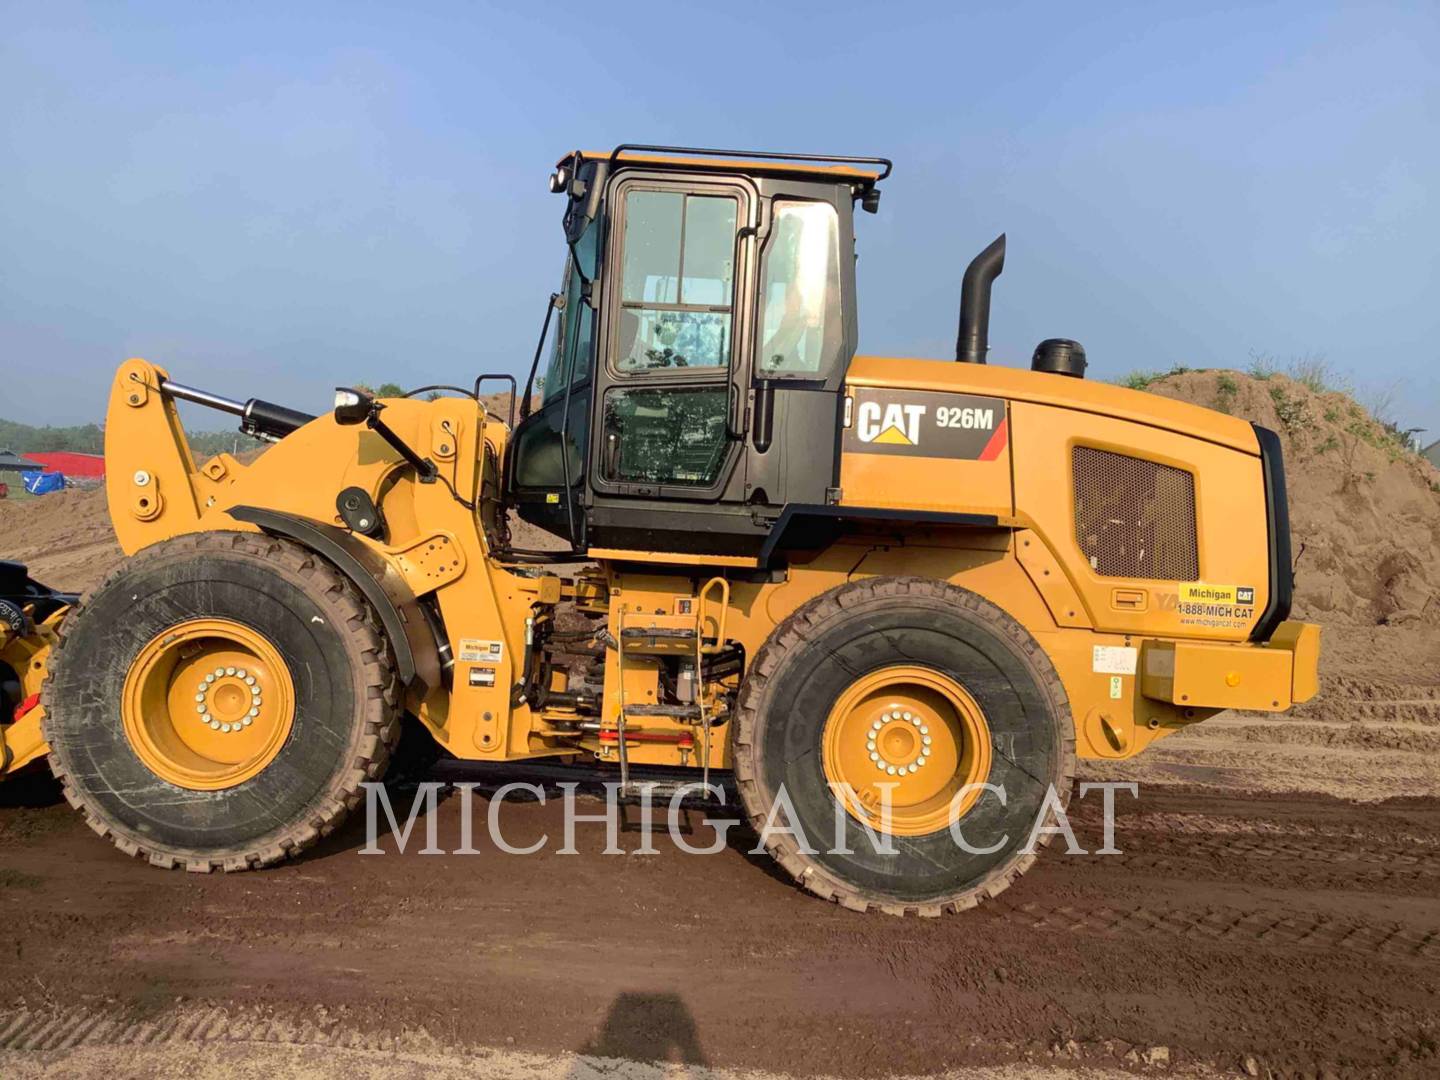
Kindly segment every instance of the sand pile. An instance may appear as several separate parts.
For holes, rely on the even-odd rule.
[[[1299,556],[1296,568],[1296,616],[1324,623],[1412,625],[1419,623],[1440,626],[1440,474],[1345,392],[1316,390],[1281,373],[1259,378],[1238,372],[1213,370],[1164,376],[1149,384],[1148,391],[1232,414],[1278,431],[1284,443],[1294,546]]]
[[[1224,713],[1166,739],[1131,762],[1082,762],[1085,777],[1256,791],[1315,792],[1363,801],[1440,794],[1440,474],[1345,393],[1322,389],[1282,374],[1259,377],[1232,371],[1201,371],[1165,376],[1150,383],[1147,390],[1255,421],[1278,432],[1284,442],[1293,538],[1298,557],[1295,616],[1322,624],[1321,694],[1285,715]]]
[[[96,586],[123,558],[110,525],[104,487],[74,488],[37,498],[0,500],[0,558],[26,563],[35,578],[56,589],[81,592]]]

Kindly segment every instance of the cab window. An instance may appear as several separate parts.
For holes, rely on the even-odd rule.
[[[776,201],[771,237],[766,247],[761,298],[759,373],[766,377],[824,378],[823,367],[827,358],[835,356],[842,336],[838,247],[838,219],[833,205],[819,202]]]
[[[606,395],[604,414],[604,475],[612,481],[705,487],[718,482],[727,446],[726,425],[729,402],[728,387],[692,386],[613,389]]]
[[[571,385],[582,381],[588,376],[594,325],[594,312],[581,296],[583,279],[593,279],[597,271],[596,261],[598,228],[592,222],[576,243],[566,262],[551,358],[544,377],[543,397],[546,401],[566,391]]]
[[[729,365],[732,336],[737,200],[733,197],[633,188],[625,194],[623,271],[615,367],[622,373],[722,368]]]

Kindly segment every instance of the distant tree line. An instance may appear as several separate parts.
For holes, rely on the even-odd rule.
[[[0,419],[0,449],[9,449],[21,454],[36,452],[41,453],[57,451],[102,454],[104,447],[104,432],[101,426],[95,423],[71,426],[36,426]],[[263,447],[265,443],[235,431],[187,432],[187,438],[194,453],[199,457],[209,457],[222,451],[235,452]]]

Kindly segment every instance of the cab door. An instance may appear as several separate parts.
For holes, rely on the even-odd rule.
[[[603,523],[606,505],[616,500],[719,502],[743,500],[742,435],[737,429],[744,406],[739,379],[746,360],[740,344],[746,340],[747,308],[738,299],[744,295],[754,198],[745,183],[689,178],[683,180],[639,176],[619,181],[612,196],[606,332],[597,386],[597,419],[592,436],[594,504]]]

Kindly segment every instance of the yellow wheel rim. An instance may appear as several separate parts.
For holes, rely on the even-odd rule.
[[[991,733],[979,705],[959,683],[937,671],[901,664],[872,672],[853,683],[835,703],[822,732],[822,759],[826,780],[852,816],[880,832],[906,836],[924,835],[946,827],[969,810],[983,791],[977,786],[989,777],[992,755]],[[885,785],[891,785],[887,809]]]
[[[261,773],[276,757],[293,728],[295,691],[291,675],[279,652],[263,636],[243,624],[225,619],[194,619],[175,625],[148,643],[132,663],[123,690],[122,715],[124,731],[137,757],[158,777],[176,786],[196,790],[218,790],[237,786]]]

